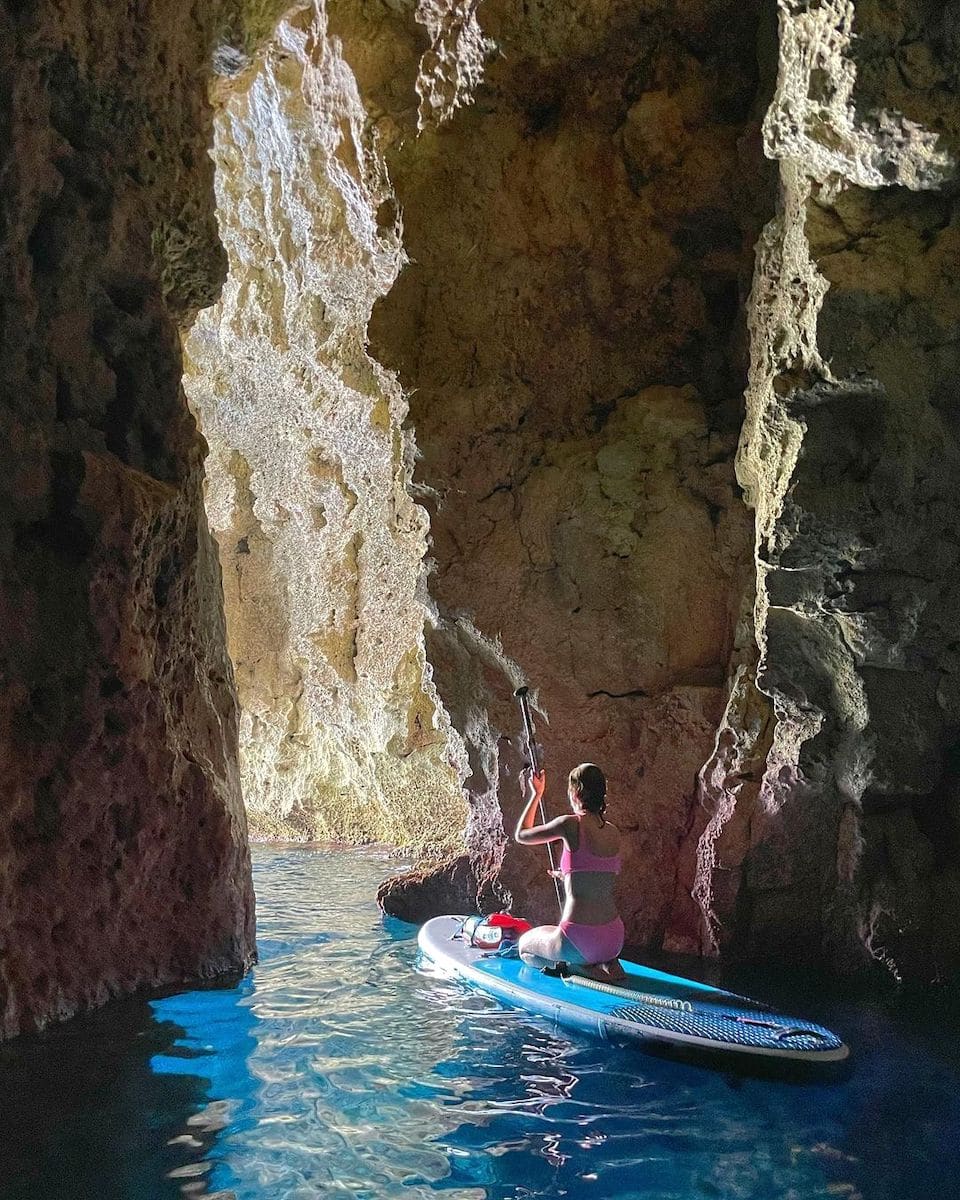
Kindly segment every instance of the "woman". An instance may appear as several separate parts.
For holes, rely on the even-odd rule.
[[[524,771],[521,776],[525,805],[515,829],[515,840],[522,845],[537,845],[557,841],[563,842],[559,873],[565,883],[565,900],[559,926],[538,926],[521,936],[518,952],[527,964],[541,968],[564,962],[583,974],[609,981],[625,976],[618,960],[624,939],[624,927],[616,908],[613,885],[620,870],[620,836],[617,828],[605,820],[606,779],[598,766],[584,762],[569,773],[568,796],[572,812],[542,824],[536,824],[536,810],[545,789],[545,775]]]

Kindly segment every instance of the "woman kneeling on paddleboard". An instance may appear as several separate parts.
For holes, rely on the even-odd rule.
[[[605,819],[606,781],[601,769],[592,763],[581,764],[569,773],[568,796],[572,813],[536,825],[536,809],[541,803],[545,785],[545,773],[526,770],[520,775],[525,804],[515,831],[515,840],[522,845],[538,845],[555,841],[563,842],[559,874],[565,882],[565,899],[559,926],[539,926],[524,933],[519,942],[519,951],[523,961],[540,969],[563,961],[579,973],[606,980],[623,978],[619,957],[624,941],[624,927],[617,911],[614,896],[615,879],[620,870],[620,832]]]

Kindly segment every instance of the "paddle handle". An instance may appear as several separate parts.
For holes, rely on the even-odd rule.
[[[515,690],[515,695],[519,702],[524,726],[527,751],[533,771],[538,774],[541,770],[535,737],[535,730],[532,719],[529,702],[529,687],[523,686]]]
[[[532,770],[537,774],[542,771],[537,750],[535,732],[529,702],[529,687],[521,686],[514,693],[519,702],[523,720],[527,752]],[[554,883],[559,908],[562,915],[564,902],[554,856],[552,842],[546,844],[551,873]],[[546,815],[542,795],[538,799],[538,812],[541,825],[546,823]]]

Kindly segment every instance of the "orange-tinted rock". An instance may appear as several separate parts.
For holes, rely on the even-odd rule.
[[[516,819],[519,717],[512,695],[516,674],[493,654],[482,664],[458,614],[465,613],[540,692],[552,814],[565,804],[565,773],[582,759],[600,763],[610,777],[611,816],[624,827],[626,864],[621,897],[631,942],[662,940],[671,910],[681,843],[691,823],[698,770],[710,753],[725,700],[724,684],[742,592],[749,581],[751,528],[732,473],[744,376],[742,315],[754,238],[771,200],[756,152],[759,85],[757,5],[595,4],[525,8],[490,2],[477,10],[481,26],[498,47],[473,100],[433,132],[390,142],[387,159],[403,213],[404,244],[412,262],[373,312],[372,350],[411,390],[411,414],[421,458],[415,478],[426,486],[436,568],[428,583],[440,613],[426,644],[440,696],[469,749],[471,814],[467,837],[477,873],[534,920],[555,915],[556,902],[543,851],[519,850],[505,840]],[[346,55],[371,103],[408,122],[341,20]]]
[[[0,249],[0,905],[0,1036],[42,1025],[118,993],[243,967],[253,955],[253,902],[236,763],[236,711],[231,669],[225,653],[219,572],[200,501],[203,447],[180,390],[180,351],[176,320],[214,299],[224,271],[213,212],[205,70],[218,12],[187,13],[177,5],[95,10],[66,1],[60,5],[6,5],[0,12]]]
[[[960,473],[956,410],[959,233],[953,200],[960,136],[955,18],[914,0],[780,4],[775,95],[763,122],[763,149],[781,165],[778,213],[762,232],[750,301],[751,363],[738,475],[757,516],[755,626],[734,639],[734,616],[748,555],[724,437],[737,426],[742,364],[735,334],[749,234],[768,197],[760,168],[759,105],[750,5],[608,5],[523,11],[489,0],[479,20],[501,49],[468,107],[423,142],[398,141],[390,159],[413,263],[374,316],[375,350],[411,386],[423,481],[435,489],[433,593],[447,613],[428,643],[440,692],[470,751],[474,865],[538,917],[556,909],[540,856],[505,841],[515,814],[516,729],[508,662],[473,664],[462,612],[532,679],[552,720],[543,733],[556,786],[578,757],[599,760],[611,773],[612,808],[626,826],[628,857],[622,900],[633,940],[801,958],[929,976],[960,964],[958,874],[957,526],[954,497]]]

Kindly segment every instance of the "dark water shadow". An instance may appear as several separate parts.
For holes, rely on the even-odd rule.
[[[225,1182],[219,1145],[222,1132],[241,1118],[254,1086],[245,1062],[256,1041],[249,1030],[255,1018],[241,1002],[250,985],[245,981],[238,986],[215,986],[148,999],[139,997],[114,1001],[94,1012],[0,1046],[0,1200],[170,1200],[207,1195]]]
[[[182,1179],[168,1175],[207,1147],[213,1136],[201,1134],[186,1156],[182,1145],[171,1141],[186,1131],[188,1119],[206,1105],[208,1081],[199,1073],[159,1074],[152,1069],[153,1056],[169,1053],[184,1031],[170,1021],[156,1021],[146,999],[118,1000],[91,1014],[79,1017],[38,1035],[27,1035],[0,1047],[0,1196],[5,1200],[159,1200],[182,1196]]]

